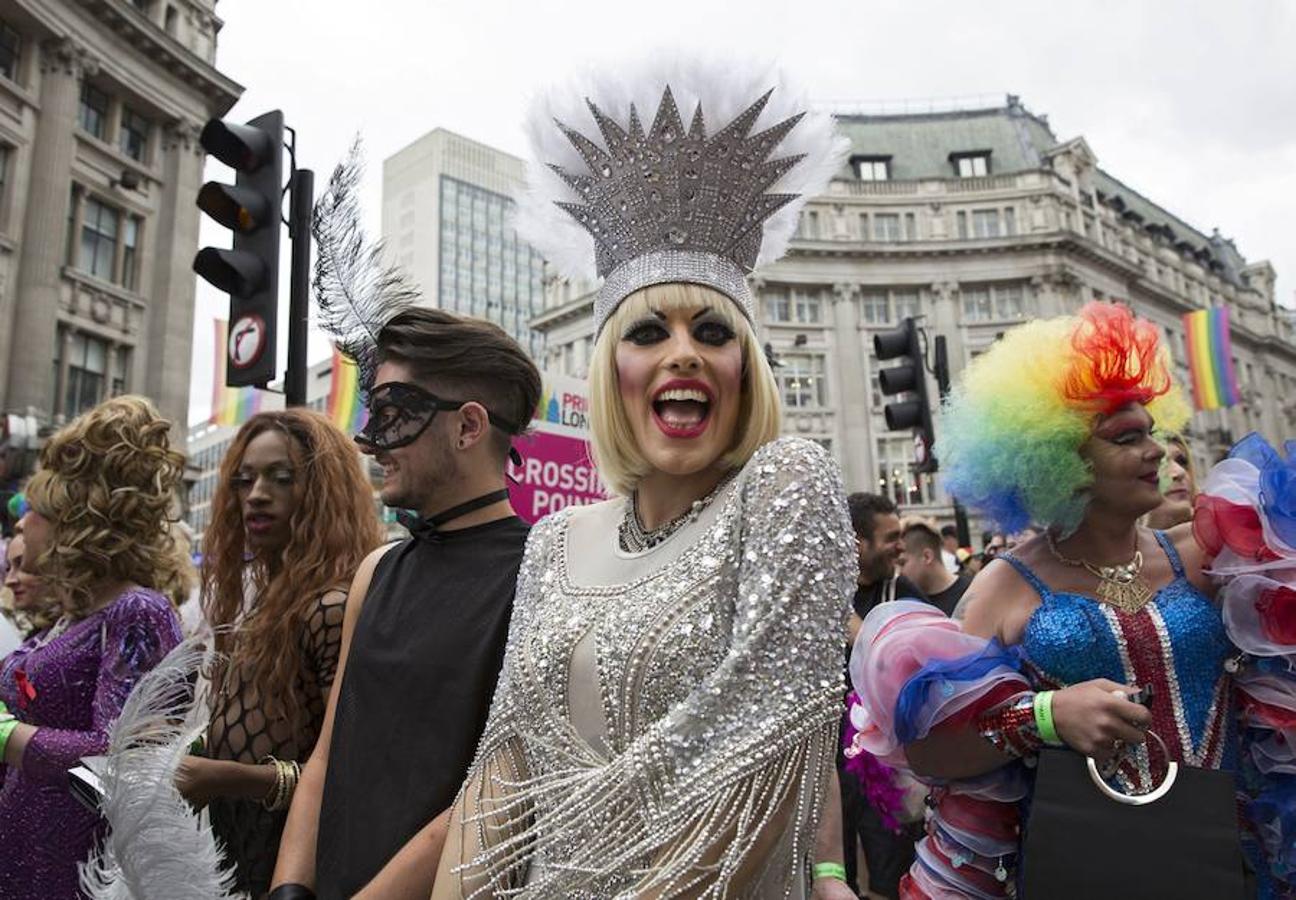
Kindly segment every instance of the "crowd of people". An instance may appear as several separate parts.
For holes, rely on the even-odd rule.
[[[510,506],[505,467],[541,396],[541,374],[516,341],[488,322],[378,296],[368,346],[347,345],[362,365],[369,421],[352,437],[309,410],[258,413],[240,427],[224,460],[196,572],[175,522],[183,457],[170,444],[171,425],[142,397],[113,398],[49,437],[35,473],[9,505],[4,607],[18,643],[0,661],[0,896],[43,899],[85,896],[79,868],[115,824],[72,795],[68,770],[109,750],[109,731],[136,687],[185,638],[178,610],[195,591],[199,608],[184,630],[214,651],[197,698],[208,726],[161,786],[205,813],[234,893],[253,898],[557,897],[944,898],[1293,895],[1296,755],[1284,737],[1296,714],[1288,607],[1296,595],[1296,461],[1251,436],[1199,482],[1182,432],[1188,412],[1155,326],[1108,302],[1015,329],[967,367],[943,412],[938,453],[950,491],[989,527],[975,551],[953,525],[910,514],[882,495],[846,492],[837,465],[819,444],[782,434],[780,393],[757,334],[746,270],[781,248],[799,196],[818,192],[841,158],[831,119],[728,69],[604,83],[549,100],[533,129],[537,162],[517,226],[549,259],[581,261],[601,275],[590,376],[592,456],[612,498],[525,524]],[[1174,785],[1180,812],[1142,841],[1149,882],[1129,883],[1131,866],[1084,857],[1130,831],[1121,804],[1154,804],[1182,767],[1196,773]],[[407,538],[386,544],[356,446],[382,467],[381,502],[406,511]],[[1087,760],[1094,786],[1069,808],[1044,801]],[[202,860],[166,858],[164,849],[151,864],[171,877]]]

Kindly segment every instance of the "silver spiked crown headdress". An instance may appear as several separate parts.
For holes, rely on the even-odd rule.
[[[615,86],[583,93],[583,105],[595,127],[587,135],[573,126],[573,117],[545,109],[548,135],[533,122],[534,151],[544,170],[532,165],[530,192],[520,200],[517,227],[522,236],[567,275],[586,275],[591,257],[595,274],[605,279],[593,306],[597,334],[624,297],[648,285],[672,282],[702,283],[729,296],[749,320],[755,320],[746,275],[758,265],[782,254],[807,194],[820,192],[841,162],[843,141],[836,136],[829,116],[806,112],[784,87],[748,92],[737,114],[708,136],[706,117],[733,110],[741,78],[725,67],[647,79],[657,106],[650,126],[645,131],[634,99],[618,96]],[[689,124],[684,123],[676,100],[683,93],[692,99]],[[565,154],[548,139],[557,131],[570,147]],[[796,143],[788,140],[795,130],[804,132]],[[614,111],[619,108],[628,113],[619,121]],[[644,96],[642,79],[634,92]]]

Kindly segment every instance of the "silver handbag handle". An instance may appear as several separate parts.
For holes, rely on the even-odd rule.
[[[1164,797],[1171,789],[1177,777],[1180,764],[1170,759],[1166,743],[1154,732],[1149,730],[1147,734],[1157,742],[1168,762],[1167,774],[1160,784],[1145,794],[1127,794],[1114,788],[1103,779],[1093,757],[1086,757],[1087,766],[1091,779],[1100,792],[1113,801],[1126,805],[1136,806],[1149,805]]]

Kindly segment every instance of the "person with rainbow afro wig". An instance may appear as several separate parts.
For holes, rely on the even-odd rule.
[[[1095,420],[1132,403],[1143,405],[1159,430],[1179,431],[1191,414],[1181,389],[1171,381],[1167,354],[1154,323],[1136,319],[1125,306],[1095,302],[1084,307],[1078,315],[1034,321],[1014,329],[970,364],[942,412],[940,434],[935,450],[946,471],[946,489],[1011,535],[1034,523],[1053,525],[1066,534],[1075,529],[1084,513],[1093,476],[1091,465],[1079,452],[1093,431]]]
[[[963,620],[953,621],[926,603],[899,599],[868,614],[853,647],[850,670],[857,697],[850,710],[847,757],[868,753],[930,785],[928,829],[899,893],[902,899],[1130,896],[1134,886],[1114,882],[1111,869],[1081,855],[1041,886],[1042,864],[1023,865],[1022,816],[1029,810],[1039,754],[1050,745],[1092,759],[1094,777],[1108,792],[1147,794],[1172,777],[1172,763],[1210,771],[1201,777],[1223,781],[1225,799],[1241,784],[1248,818],[1236,836],[1210,840],[1228,863],[1212,869],[1193,838],[1201,829],[1189,818],[1171,839],[1185,857],[1171,869],[1148,876],[1193,887],[1179,893],[1159,893],[1140,884],[1139,896],[1243,896],[1248,877],[1263,897],[1289,897],[1296,870],[1296,784],[1296,753],[1284,734],[1296,721],[1296,442],[1282,456],[1253,434],[1204,481],[1192,522],[1161,532],[1140,524],[1161,502],[1162,432],[1179,432],[1190,410],[1173,378],[1158,328],[1121,305],[1094,302],[1070,316],[1032,322],[1015,329],[969,365],[942,411],[938,453],[950,492],[1007,534],[1038,524],[1044,530],[986,565],[968,589]],[[1232,801],[1208,812],[1214,826],[1235,821]],[[1108,803],[1094,784],[1094,803]]]

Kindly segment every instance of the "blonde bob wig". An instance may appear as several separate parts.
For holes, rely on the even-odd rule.
[[[711,308],[737,333],[743,356],[742,394],[734,441],[721,460],[726,468],[744,465],[758,448],[780,436],[781,404],[775,379],[750,323],[727,296],[705,286],[683,283],[667,283],[645,287],[627,297],[609,317],[594,348],[589,375],[591,412],[592,454],[600,477],[613,494],[628,495],[652,468],[639,449],[621,400],[617,377],[616,348],[629,326],[651,313]]]

